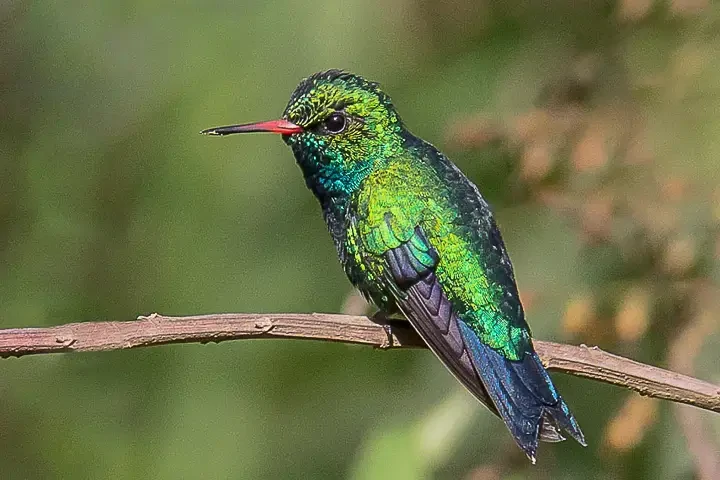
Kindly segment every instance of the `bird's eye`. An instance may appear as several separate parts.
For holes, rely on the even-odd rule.
[[[346,126],[346,119],[345,115],[341,112],[333,112],[324,122],[324,126],[327,131],[334,134],[342,132]]]

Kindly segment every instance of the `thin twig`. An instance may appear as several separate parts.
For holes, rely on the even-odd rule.
[[[180,317],[170,317],[154,314],[134,321],[116,322],[91,322],[67,324],[48,328],[25,328],[0,330],[0,357],[17,357],[35,354],[69,352],[108,351],[178,343],[206,343],[237,339],[260,338],[294,338],[369,345],[385,349],[393,348],[424,347],[424,343],[406,322],[378,323],[364,316],[316,314],[220,314]],[[637,362],[602,351],[596,347],[575,346],[535,340],[535,346],[544,363],[549,369],[616,385],[636,391],[640,394],[686,404],[720,413],[720,387],[694,378]]]

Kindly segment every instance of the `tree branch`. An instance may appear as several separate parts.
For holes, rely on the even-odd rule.
[[[134,321],[75,323],[46,328],[0,329],[0,357],[18,357],[32,354],[118,350],[177,343],[204,343],[253,338],[294,338],[369,345],[385,349],[394,348],[425,347],[424,343],[405,321],[378,323],[364,316],[328,314],[221,314],[180,317],[170,317],[154,314]],[[720,413],[720,387],[691,377],[647,365],[602,351],[596,347],[576,346],[536,340],[533,344],[548,369],[625,387],[644,395],[686,404]]]

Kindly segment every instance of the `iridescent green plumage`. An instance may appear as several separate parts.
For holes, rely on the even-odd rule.
[[[376,170],[367,177],[362,188],[351,197],[351,204],[357,209],[355,235],[348,244],[348,253],[354,256],[354,263],[363,264],[362,258],[382,257],[387,251],[413,239],[416,226],[421,227],[428,241],[440,258],[435,273],[447,296],[462,317],[479,335],[482,341],[511,360],[519,360],[528,347],[529,333],[518,312],[503,312],[500,306],[505,301],[508,288],[500,278],[493,278],[491,262],[499,260],[485,238],[463,224],[462,197],[440,178],[438,171],[430,166],[420,144],[417,149],[409,149],[381,170]],[[367,279],[355,278],[356,283],[373,282],[384,275],[383,262],[367,262]],[[412,242],[414,255],[427,267],[431,267],[429,255]],[[511,283],[512,294],[517,295]]]
[[[476,188],[440,151],[412,134],[405,127],[387,95],[376,84],[342,71],[333,70],[312,75],[297,87],[280,121],[211,129],[205,133],[222,134],[252,131],[280,132],[291,147],[308,185],[319,201],[345,271],[352,283],[386,313],[402,312],[452,373],[480,400],[502,417],[519,446],[534,460],[538,440],[560,441],[562,429],[584,444],[582,433],[533,350],[530,333],[519,298],[512,266],[489,207]]]

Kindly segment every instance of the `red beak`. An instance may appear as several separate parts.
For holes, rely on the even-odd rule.
[[[239,133],[264,132],[288,135],[304,132],[304,128],[286,120],[277,120],[253,123],[228,126],[216,127],[204,130],[199,133],[206,135],[212,135],[221,136]]]

